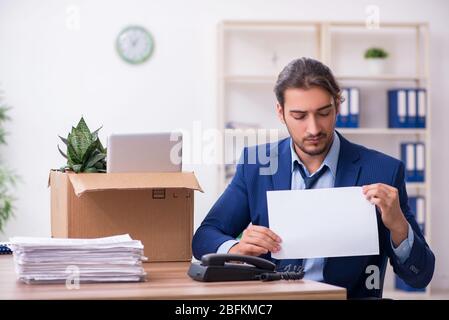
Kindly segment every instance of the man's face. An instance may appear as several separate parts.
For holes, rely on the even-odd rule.
[[[304,153],[310,156],[317,156],[327,152],[333,140],[333,134],[335,127],[337,110],[330,94],[326,91],[318,87],[313,87],[309,89],[299,89],[295,88],[287,89],[284,93],[284,105],[283,109],[278,103],[277,107],[278,117],[286,126],[296,146]]]

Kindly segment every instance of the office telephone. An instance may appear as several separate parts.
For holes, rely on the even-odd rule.
[[[237,281],[260,280],[264,281],[281,280],[297,280],[303,278],[304,272],[302,268],[296,272],[275,272],[276,265],[270,261],[257,257],[244,255],[230,254],[205,254],[202,258],[200,263],[196,262],[192,263],[188,271],[188,275],[194,280],[207,282],[222,281]]]

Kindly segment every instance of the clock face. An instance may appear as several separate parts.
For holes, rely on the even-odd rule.
[[[116,44],[117,50],[120,56],[126,61],[133,64],[138,64],[143,62],[148,59],[151,55],[153,51],[154,46],[154,42],[152,37],[150,33],[142,27],[138,26],[130,26],[121,31],[117,38]]]

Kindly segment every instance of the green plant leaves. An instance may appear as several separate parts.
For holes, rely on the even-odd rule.
[[[59,148],[59,145],[57,146],[60,153],[63,157],[67,159],[68,158],[66,154]]]
[[[10,120],[10,117],[7,115],[8,111],[12,108],[7,107],[2,105],[1,107],[0,105],[0,122],[7,121],[5,120]]]
[[[87,168],[94,167],[98,169],[102,169],[102,165],[100,161],[106,158],[106,154],[102,153],[99,153],[90,158],[86,165]]]
[[[364,57],[369,59],[370,58],[386,58],[388,57],[388,53],[384,50],[381,48],[372,47],[372,48],[367,49],[365,52]]]
[[[4,227],[6,223],[10,217],[14,216],[15,208],[13,204],[16,199],[12,196],[15,185],[19,178],[16,174],[8,169],[2,164],[0,166],[0,232],[3,232]],[[8,113],[11,108],[1,103],[0,104],[0,145],[6,144],[5,138],[7,134],[3,127],[3,122],[11,120]],[[0,103],[2,100],[2,96],[0,96]]]
[[[68,140],[60,136],[58,136],[63,142],[66,146],[68,144]]]
[[[67,151],[66,155],[58,146],[58,149],[62,156],[67,159],[67,165],[65,169],[73,171],[77,173],[82,172],[106,172],[106,150],[101,143],[98,137],[98,133],[102,126],[93,132],[90,131],[83,117],[82,116],[76,127],[72,127],[71,131],[68,135],[66,139],[60,136],[59,137],[67,147]]]
[[[19,177],[13,172],[0,166],[0,232],[2,232],[6,221],[14,215],[15,208],[13,205],[15,198],[11,196],[10,190],[14,188]]]
[[[78,156],[74,148],[72,143],[69,142],[68,146],[67,144],[67,150],[68,160],[69,160],[73,163],[80,163],[81,161],[81,160]]]

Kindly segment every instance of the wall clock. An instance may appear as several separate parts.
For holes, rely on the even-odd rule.
[[[144,28],[140,26],[130,26],[125,28],[121,31],[117,37],[116,44],[116,48],[118,52],[122,59],[129,63],[134,64],[138,64],[142,63],[148,59],[151,55],[154,49],[154,41],[152,35]]]

